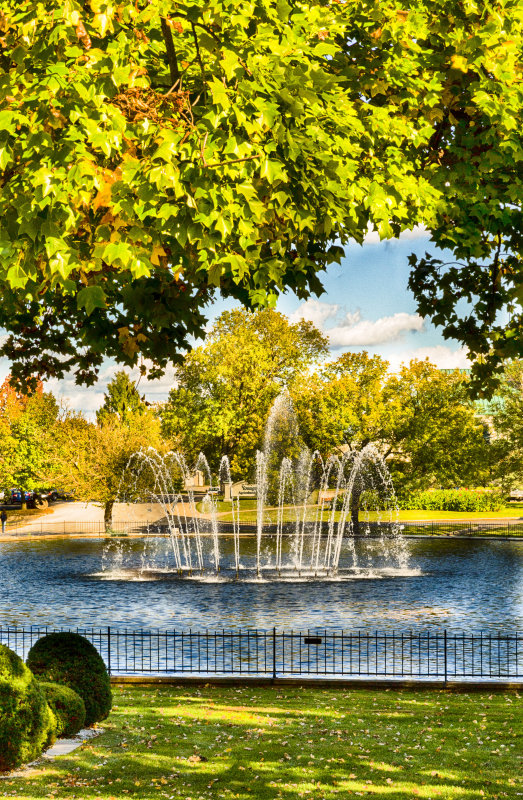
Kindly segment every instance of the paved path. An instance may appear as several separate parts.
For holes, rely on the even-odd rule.
[[[6,535],[24,535],[34,533],[73,533],[76,529],[94,533],[103,531],[104,510],[102,506],[97,504],[73,501],[56,503],[51,506],[52,512],[41,516],[28,518],[23,524],[13,526],[7,525]],[[116,503],[113,509],[113,522],[117,527],[120,522],[134,522],[140,525],[148,522],[153,523],[165,518],[165,513],[160,504],[151,503],[139,504]]]

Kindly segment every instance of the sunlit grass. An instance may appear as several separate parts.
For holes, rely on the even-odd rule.
[[[516,798],[523,792],[521,764],[522,738],[521,702],[517,694],[453,694],[442,691],[375,691],[367,689],[253,688],[122,687],[115,689],[115,708],[104,726],[106,733],[70,755],[44,765],[25,777],[0,781],[0,794],[30,800],[43,797],[118,800],[128,797],[193,800],[248,798],[260,800],[316,800],[374,795],[389,800],[408,798]]]
[[[516,521],[523,518],[523,514],[521,510],[509,507],[497,512],[461,512],[414,510],[400,510],[397,515],[393,512],[379,512],[372,511],[367,514],[361,513],[360,518],[363,522],[367,519],[371,522],[376,522],[379,518],[386,520],[393,519],[401,522],[418,521],[445,521],[450,520],[460,522],[505,519],[510,518]],[[257,519],[256,509],[254,507],[239,510],[240,520],[245,523],[255,523]],[[230,522],[233,518],[232,512],[225,509],[226,505],[230,510],[230,505],[222,502],[218,509],[220,522]],[[264,519],[267,524],[276,524],[278,508],[266,508]],[[288,506],[284,508],[283,517],[283,522],[293,522],[297,519],[294,507]],[[311,522],[318,518],[318,506],[307,506],[306,521]],[[330,520],[331,514],[330,510],[324,508],[323,517],[324,522]],[[335,511],[335,522],[340,519],[341,513]],[[300,520],[303,516],[300,510],[299,514]]]

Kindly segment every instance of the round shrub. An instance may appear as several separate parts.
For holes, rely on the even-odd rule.
[[[31,671],[15,653],[4,645],[0,645],[0,771],[11,770],[38,757],[45,748],[53,742],[56,737],[56,719],[48,705],[43,691]]]
[[[107,717],[111,709],[112,701],[109,676],[103,660],[94,646],[82,636],[76,633],[56,632],[47,635],[37,641],[29,651],[27,665],[41,680],[58,683],[69,687],[79,694],[84,701],[86,713],[85,724],[90,725]]]
[[[85,724],[86,712],[84,701],[77,692],[67,686],[51,682],[42,682],[40,685],[44,692],[46,699],[56,718],[56,731],[58,736],[73,736],[81,730]]]

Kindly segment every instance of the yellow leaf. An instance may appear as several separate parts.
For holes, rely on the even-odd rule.
[[[93,202],[93,210],[95,211],[102,207],[107,207],[110,205],[111,197],[111,186],[122,177],[122,168],[119,166],[113,171],[104,168],[101,172],[103,182]]]
[[[466,59],[462,56],[456,54],[451,57],[451,66],[455,69],[457,69],[465,73],[468,71],[468,63]]]
[[[93,19],[93,26],[99,30],[101,37],[105,36],[105,34],[109,27],[111,22],[109,17],[107,13],[96,13]]]
[[[153,265],[160,266],[160,257],[165,257],[166,253],[164,249],[161,245],[154,245],[150,258],[150,260]]]
[[[93,210],[96,211],[101,207],[105,207],[109,206],[111,198],[111,185],[106,183],[96,196],[93,202]]]

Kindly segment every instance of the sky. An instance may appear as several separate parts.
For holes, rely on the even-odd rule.
[[[400,239],[380,242],[376,234],[370,233],[362,246],[352,241],[348,246],[341,264],[331,266],[323,276],[324,294],[318,298],[300,301],[291,293],[283,296],[276,307],[294,321],[303,318],[310,320],[329,336],[332,358],[349,351],[354,352],[363,350],[386,357],[393,370],[414,358],[428,358],[440,368],[468,367],[469,363],[464,349],[451,340],[445,340],[438,329],[417,315],[415,301],[407,286],[409,273],[408,256],[412,253],[419,255],[434,251],[425,230],[415,229],[402,235]],[[92,417],[103,402],[105,388],[120,366],[108,360],[102,367],[98,383],[92,387],[76,386],[74,376],[60,381],[48,381],[44,387],[56,395],[64,405]],[[171,368],[161,380],[149,382],[142,378],[138,387],[150,403],[163,402],[174,382],[174,374]],[[228,301],[218,300],[208,311],[211,323],[223,310],[238,304]],[[0,376],[2,380],[9,372],[9,362],[0,359]]]

